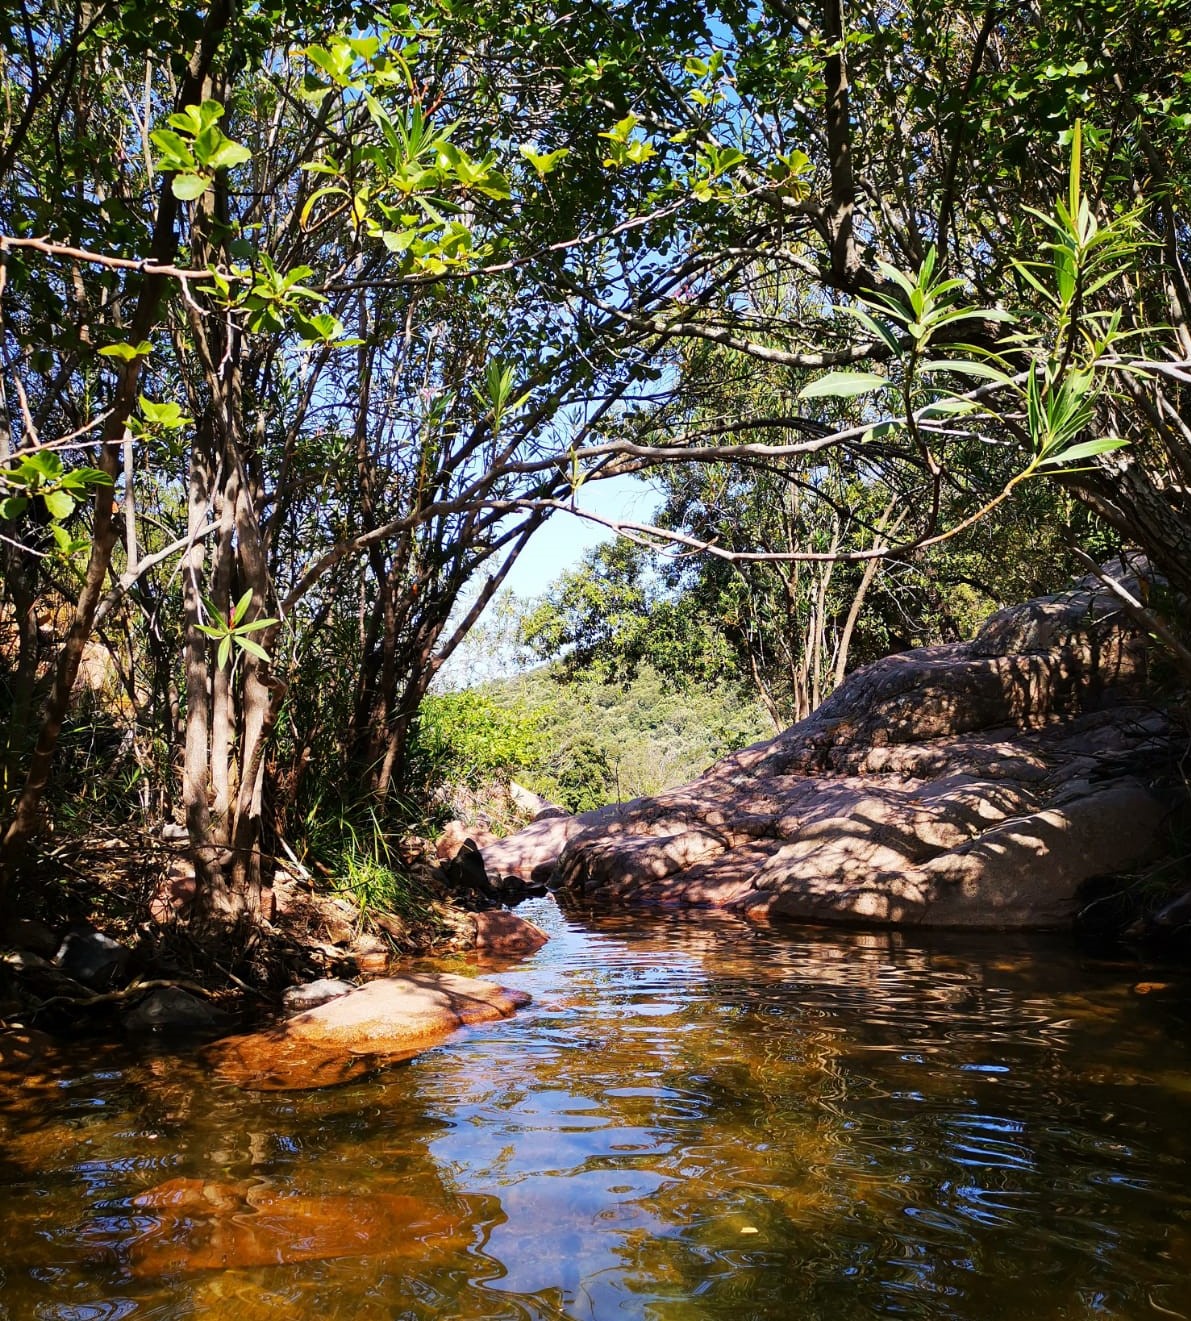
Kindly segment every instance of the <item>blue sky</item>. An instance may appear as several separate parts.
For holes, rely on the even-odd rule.
[[[607,528],[559,511],[536,533],[512,569],[503,588],[479,622],[435,678],[435,689],[440,692],[479,684],[514,673],[535,661],[526,657],[515,642],[515,624],[507,609],[509,593],[523,600],[541,596],[560,574],[577,567],[586,551],[614,536]],[[630,477],[620,477],[582,487],[579,505],[603,516],[647,522],[659,499],[649,484]],[[466,599],[456,610],[460,616],[466,607]]]
[[[577,566],[585,552],[598,544],[611,540],[613,535],[608,529],[575,516],[560,512],[553,515],[534,536],[510,572],[505,587],[521,598],[539,596],[562,573]],[[641,522],[648,520],[658,501],[657,495],[647,483],[632,477],[618,477],[581,487],[578,505],[606,517],[616,517]]]

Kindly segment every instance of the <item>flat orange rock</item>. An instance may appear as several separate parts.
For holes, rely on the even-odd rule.
[[[466,1246],[456,1219],[414,1197],[394,1194],[308,1195],[282,1192],[258,1186],[240,1186],[179,1177],[134,1198],[134,1205],[149,1213],[150,1227],[128,1249],[128,1267],[135,1276],[155,1276],[184,1272],[282,1265],[300,1261],[374,1255],[425,1256],[435,1251]]]
[[[529,1002],[530,996],[482,979],[428,972],[378,979],[354,991],[295,1016],[266,1031],[227,1038],[213,1044],[204,1054],[220,1075],[244,1087],[266,1090],[306,1089],[337,1084],[359,1076],[379,1066],[409,1058],[448,1039],[460,1026],[507,1017]]]

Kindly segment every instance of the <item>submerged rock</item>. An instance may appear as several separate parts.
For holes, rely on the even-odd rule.
[[[53,1038],[33,1028],[24,1027],[0,1031],[0,1084],[7,1087],[17,1084],[25,1076],[42,1072],[46,1055],[53,1055],[55,1044]]]
[[[661,794],[570,818],[542,820],[482,851],[490,875],[544,879],[599,901],[726,907],[751,917],[922,926],[1016,928],[1064,926],[1074,920],[1084,882],[1134,868],[1157,852],[1169,803],[1153,783],[1169,762],[1176,732],[1164,714],[1146,703],[1146,641],[1096,578],[1071,591],[996,613],[972,642],[924,648],[885,658],[855,672],[812,716],[777,737],[721,760],[700,779]]]
[[[124,1028],[132,1034],[156,1033],[174,1034],[212,1032],[227,1025],[227,1015],[178,986],[152,989],[124,1018]]]
[[[268,1030],[227,1038],[207,1048],[206,1055],[222,1076],[246,1088],[270,1090],[309,1089],[348,1081],[385,1064],[408,1059],[448,1039],[460,1026],[507,1017],[530,1001],[529,995],[482,980],[451,974],[426,972],[379,979],[295,1016]]]
[[[431,1252],[465,1247],[457,1219],[414,1196],[395,1194],[308,1195],[254,1184],[226,1184],[178,1177],[131,1199],[146,1225],[127,1249],[128,1267],[134,1276],[143,1277],[186,1272],[271,1266],[310,1260],[381,1255],[424,1257]]]

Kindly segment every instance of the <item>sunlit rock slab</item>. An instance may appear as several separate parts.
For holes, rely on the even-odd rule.
[[[143,1226],[140,1235],[123,1250],[124,1262],[132,1275],[142,1277],[203,1271],[261,1267],[346,1257],[383,1256],[411,1257],[422,1261],[440,1251],[455,1251],[467,1245],[457,1218],[415,1196],[381,1193],[313,1195],[249,1184],[227,1184],[199,1179],[175,1178],[131,1199]]]
[[[1108,589],[1091,577],[1070,592],[1036,600],[992,615],[973,641],[919,649],[882,659],[855,672],[812,716],[774,738],[726,757],[697,780],[657,795],[570,818],[544,820],[482,851],[490,874],[544,879],[590,899],[627,904],[722,907],[759,919],[773,917],[880,925],[1006,928],[1062,927],[1074,921],[1085,882],[1140,867],[1161,851],[1170,802],[1157,784],[1179,735],[1147,693],[1147,642]]]
[[[531,1001],[529,995],[486,980],[445,973],[421,972],[376,980],[263,1031],[226,1038],[207,1048],[205,1056],[223,1078],[247,1088],[267,1090],[298,1090],[334,1085],[354,1079],[383,1065],[407,1059],[447,1040],[455,1031],[466,1025],[506,1018]]]

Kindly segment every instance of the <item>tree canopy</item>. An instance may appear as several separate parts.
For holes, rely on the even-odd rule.
[[[0,134],[0,566],[4,611],[3,874],[42,829],[59,741],[92,639],[106,642],[139,758],[178,788],[207,915],[257,911],[268,841],[303,811],[309,776],[331,774],[345,792],[381,805],[410,791],[413,722],[432,681],[544,519],[582,505],[584,484],[647,469],[670,474],[662,527],[621,529],[639,543],[700,551],[729,565],[783,565],[774,599],[821,600],[817,615],[756,613],[744,635],[787,629],[786,695],[770,709],[804,713],[844,664],[856,622],[836,609],[834,652],[824,657],[830,591],[864,602],[878,561],[907,561],[1015,508],[1038,481],[1057,479],[1053,523],[1082,547],[1100,538],[1086,511],[1149,555],[1177,590],[1191,588],[1185,477],[1191,470],[1191,289],[1187,280],[1191,35],[1174,0],[950,1],[589,5],[558,11],[515,0],[392,6],[215,3],[204,11],[107,0],[83,7],[23,3],[0,40],[4,114]]]

